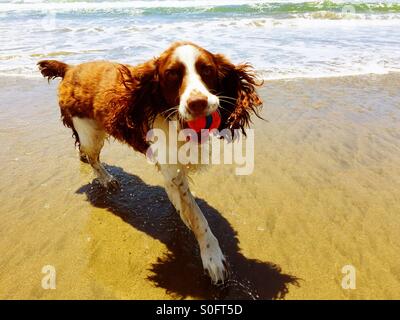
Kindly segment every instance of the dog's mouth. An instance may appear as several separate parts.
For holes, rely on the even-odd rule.
[[[214,129],[219,129],[219,127],[221,123],[221,115],[218,109],[214,111],[207,114],[188,121],[185,121],[185,126],[195,131],[196,132],[200,132],[204,130],[206,130],[210,131]]]

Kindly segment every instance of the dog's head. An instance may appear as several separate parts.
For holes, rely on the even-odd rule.
[[[139,133],[142,140],[155,117],[160,114],[169,119],[178,119],[184,121],[190,121],[198,117],[205,116],[219,109],[222,120],[219,130],[226,129],[239,129],[243,132],[250,122],[250,118],[253,113],[257,115],[262,103],[255,89],[262,83],[257,80],[251,65],[247,64],[234,65],[224,56],[220,54],[213,54],[197,45],[187,42],[179,42],[174,44],[159,56],[135,68],[132,93],[131,114],[132,127],[140,128]],[[139,123],[145,120],[145,124]]]

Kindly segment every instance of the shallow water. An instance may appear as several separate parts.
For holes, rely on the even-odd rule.
[[[194,175],[192,188],[230,263],[231,279],[223,288],[212,287],[208,278],[202,274],[200,257],[194,238],[181,223],[162,188],[162,178],[142,156],[116,142],[106,144],[101,159],[122,183],[122,190],[114,195],[105,193],[93,182],[93,176],[89,167],[79,162],[69,131],[60,124],[54,82],[49,86],[44,79],[0,78],[0,138],[1,142],[0,203],[0,297],[9,299],[24,298],[129,298],[133,299],[182,298],[311,299],[337,299],[400,298],[400,198],[400,116],[399,75],[390,75],[282,81],[269,81],[261,91],[265,104],[263,115],[268,121],[255,120],[255,172],[248,176],[235,176],[233,166],[212,166],[206,172]],[[55,266],[57,274],[57,290],[45,290],[41,288],[42,268],[46,265]],[[341,287],[343,266],[349,264],[356,268],[356,290],[345,290]]]
[[[400,70],[400,38],[398,30],[400,26],[400,5],[398,1],[385,2],[373,1],[334,2],[272,1],[223,1],[104,1],[92,2],[51,0],[45,1],[11,3],[7,1],[0,2],[0,74],[15,74],[27,76],[38,75],[35,64],[38,60],[49,58],[75,63],[97,59],[106,59],[135,64],[160,54],[172,41],[191,40],[212,51],[227,54],[235,63],[250,61],[267,79],[290,78],[302,76],[313,77],[356,74],[379,73]]]

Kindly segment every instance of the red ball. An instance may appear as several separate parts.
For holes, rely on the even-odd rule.
[[[208,129],[209,131],[213,129],[218,129],[220,125],[221,121],[221,116],[218,110],[217,110],[212,113],[206,116],[197,118],[195,120],[189,121],[187,123],[188,127],[195,131],[196,132],[201,132],[202,129]]]

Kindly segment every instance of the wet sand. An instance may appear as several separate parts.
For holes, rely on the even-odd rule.
[[[79,162],[70,131],[61,125],[56,98],[56,81],[48,85],[45,79],[0,78],[0,161],[2,168],[0,175],[0,299],[172,299],[176,298],[197,299],[400,299],[400,75],[385,75],[282,81],[268,81],[261,92],[266,104],[262,115],[269,121],[255,120],[255,169],[253,175],[236,177],[232,166],[212,166],[206,172],[195,175],[192,188],[218,239],[231,267],[231,279],[224,287],[214,288],[203,274],[198,250],[194,239],[179,220],[162,187],[162,177],[143,157],[117,142],[106,143],[101,157],[110,171],[121,181],[122,190],[115,194],[104,193],[94,182],[90,167]],[[44,265],[53,265],[57,271],[56,290],[44,290],[41,285]],[[356,268],[356,290],[342,289],[342,267],[349,264]]]

